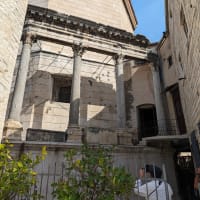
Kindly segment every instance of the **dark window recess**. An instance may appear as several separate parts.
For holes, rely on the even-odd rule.
[[[139,140],[140,140],[145,137],[149,137],[156,136],[158,134],[158,130],[156,114],[156,110],[154,106],[152,105],[143,105],[138,107],[138,114],[139,136]]]
[[[187,132],[186,127],[185,120],[182,107],[180,96],[179,89],[178,85],[175,85],[170,91],[172,96],[174,107],[177,123],[180,133],[181,134],[186,134]]]
[[[172,56],[169,56],[167,60],[168,60],[168,64],[170,68],[173,64]]]
[[[71,78],[58,77],[54,77],[53,92],[53,96],[52,100],[57,102],[70,103],[71,89],[71,87],[72,83]]]
[[[172,10],[170,8],[169,16],[170,14],[170,18],[172,18]]]

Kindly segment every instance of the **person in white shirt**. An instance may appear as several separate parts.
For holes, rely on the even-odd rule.
[[[171,186],[166,182],[162,180],[161,181],[162,171],[159,167],[152,165],[146,165],[145,168],[140,169],[139,173],[139,177],[140,177],[136,182],[134,190],[135,194],[136,194],[142,197],[145,197],[146,200],[172,200],[173,191],[172,190]],[[145,183],[143,183],[143,179],[145,180],[146,177],[147,182]]]

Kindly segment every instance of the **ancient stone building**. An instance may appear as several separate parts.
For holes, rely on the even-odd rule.
[[[74,135],[79,133],[79,140],[84,134],[84,138],[89,142],[94,143],[110,144],[125,143],[129,144],[138,138],[137,126],[137,109],[141,106],[146,106],[153,110],[149,115],[155,115],[153,108],[155,108],[153,86],[153,81],[151,73],[150,61],[148,61],[147,55],[150,49],[148,40],[142,36],[134,36],[129,32],[133,32],[137,22],[133,11],[129,1],[122,1],[101,3],[99,9],[107,11],[98,16],[92,12],[87,12],[88,7],[81,4],[84,2],[75,4],[69,1],[63,1],[55,10],[55,1],[49,1],[40,2],[34,1],[30,1],[27,12],[19,55],[16,66],[7,114],[7,120],[4,135],[14,139],[26,140],[36,130],[66,131],[68,128],[68,141],[71,132],[75,131]],[[22,125],[15,130],[11,126],[16,122],[20,122]],[[90,11],[99,4],[95,1],[90,4]],[[138,79],[145,79],[144,83],[138,85]],[[116,13],[116,18],[111,17]]]
[[[164,79],[165,87],[169,87],[176,84],[179,88],[182,107],[186,129],[185,129],[184,133],[189,133],[196,129],[199,122],[200,111],[199,104],[200,99],[199,96],[199,75],[198,77],[199,69],[199,43],[200,45],[199,22],[200,16],[198,11],[200,4],[196,1],[179,1],[175,2],[171,1],[167,1],[167,32],[164,38],[165,47],[161,49],[166,55],[162,56],[163,61],[164,65]],[[169,77],[169,73],[174,75]],[[170,111],[171,116],[174,111]]]
[[[186,155],[186,159],[191,158],[190,152],[192,152],[194,167],[199,167],[200,155],[198,144],[200,131],[199,127],[200,117],[200,99],[199,95],[200,85],[200,80],[199,76],[200,70],[200,27],[199,25],[200,15],[199,11],[200,5],[199,1],[195,1],[177,0],[179,1],[166,0],[166,33],[158,46],[158,50],[160,55],[162,67],[161,68],[162,79],[163,97],[165,100],[166,115],[169,122],[169,127],[172,126],[171,133],[179,138],[174,145],[176,150],[177,155],[176,159],[180,158],[180,154]],[[179,177],[179,190],[182,199],[191,199],[191,192],[184,192],[187,191],[191,191],[191,186],[193,183],[194,170],[192,165],[187,167],[178,165],[179,169],[177,172],[177,177]],[[188,182],[184,186],[180,182]],[[182,159],[184,159],[183,155]]]
[[[189,1],[166,1],[166,17],[167,31],[159,44],[151,44],[145,36],[134,35],[137,20],[130,0],[76,0],[45,0],[30,0],[26,9],[26,1],[15,4],[17,13],[22,12],[21,19],[15,18],[21,26],[17,25],[15,43],[19,44],[23,20],[24,23],[20,46],[14,71],[14,61],[16,56],[17,46],[8,54],[0,54],[7,61],[12,60],[8,67],[10,80],[4,91],[6,95],[4,103],[0,105],[3,109],[1,124],[5,123],[1,137],[10,139],[15,145],[16,151],[23,150],[38,153],[41,146],[46,145],[48,150],[47,160],[39,168],[40,172],[54,171],[54,163],[61,165],[63,158],[63,152],[71,148],[79,148],[84,141],[90,144],[116,145],[117,149],[114,153],[115,165],[125,165],[130,172],[136,175],[138,168],[147,163],[154,163],[166,169],[165,178],[173,187],[175,200],[181,198],[176,185],[180,186],[180,178],[181,170],[175,170],[179,167],[177,163],[181,153],[190,151],[190,147],[188,134],[198,129],[199,117],[199,52],[199,31],[198,20],[199,16],[197,0]],[[9,5],[6,3],[0,3],[0,9]],[[11,22],[15,23],[14,19],[8,18]],[[7,38],[5,42],[13,42]],[[5,81],[1,75],[0,81]],[[8,102],[8,92],[10,92],[10,97]],[[52,191],[48,191],[49,196]],[[7,113],[5,118],[6,106]],[[3,37],[12,37],[8,35]]]

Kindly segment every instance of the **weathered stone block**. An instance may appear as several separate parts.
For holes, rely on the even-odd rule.
[[[67,132],[67,143],[76,143],[80,144],[84,143],[85,138],[84,137],[84,133],[79,126],[75,126],[71,125],[72,126],[68,127]]]
[[[22,134],[23,128],[21,123],[17,121],[10,119],[6,121],[4,128],[3,134],[4,138],[11,140],[16,140],[20,141],[22,138]]]
[[[27,129],[27,133],[26,138],[27,141],[38,141],[55,142],[65,142],[67,137],[67,133],[66,132],[56,131],[45,130],[37,129],[29,129],[31,128]]]

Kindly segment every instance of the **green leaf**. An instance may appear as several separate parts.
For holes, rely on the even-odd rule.
[[[60,181],[53,183],[54,190],[53,195],[59,200],[69,199],[76,200],[82,199],[87,200],[95,199],[96,200],[113,200],[117,197],[126,197],[126,199],[130,195],[132,188],[134,185],[134,178],[128,173],[124,167],[114,167],[112,158],[111,154],[113,149],[104,148],[100,146],[95,148],[90,146],[84,145],[80,152],[73,150],[68,150],[65,154],[66,163],[67,167],[65,168],[67,177],[67,179],[61,182]]]

